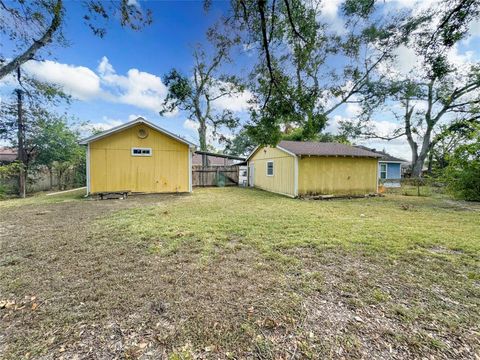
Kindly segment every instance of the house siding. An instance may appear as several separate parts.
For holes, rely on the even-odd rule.
[[[401,179],[401,164],[399,163],[379,162],[379,174],[380,172],[380,164],[387,164],[387,178],[385,179],[394,179],[396,180]]]
[[[298,191],[299,195],[308,194],[347,194],[351,195],[372,193],[377,191],[377,182],[378,160],[373,158],[347,157],[332,157],[312,156],[299,159],[299,168]]]
[[[144,124],[139,124],[89,143],[90,156],[89,160],[90,178],[89,184],[91,193],[108,192],[123,190],[129,190],[133,192],[189,192],[189,146]],[[152,156],[131,156],[131,147],[152,148]],[[149,136],[141,140],[137,135],[140,128],[148,130]]]
[[[295,157],[277,148],[265,147],[258,149],[248,162],[254,166],[254,186],[259,188],[265,190],[290,196],[295,196],[294,186],[295,186],[294,168],[295,164]],[[274,161],[274,176],[267,176],[267,161]]]

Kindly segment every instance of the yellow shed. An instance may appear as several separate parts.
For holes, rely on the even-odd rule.
[[[79,143],[87,146],[87,190],[88,194],[122,191],[149,193],[182,192],[192,192],[192,154],[195,149],[195,145],[141,118],[137,119],[85,139]]]
[[[282,141],[275,147],[258,147],[248,156],[249,182],[250,186],[293,197],[312,194],[335,195],[357,195],[377,192],[378,176],[378,154],[364,149],[343,144],[333,143],[290,141]]]

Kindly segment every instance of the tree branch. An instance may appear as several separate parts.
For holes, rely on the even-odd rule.
[[[373,133],[366,133],[364,134],[365,138],[370,139],[379,139],[389,141],[399,138],[406,135],[405,131],[396,135],[388,136],[383,136]]]
[[[365,84],[365,80],[369,77],[370,74],[381,61],[387,56],[386,50],[366,71],[364,75],[357,81],[349,92],[336,104],[331,107],[331,108],[324,112],[324,115],[327,116],[347,101],[355,94],[358,93]]]
[[[307,41],[305,39],[299,32],[296,28],[293,20],[290,8],[289,0],[284,0],[284,1],[286,8],[289,22],[292,29],[293,33],[305,43],[307,43]]]
[[[269,74],[270,78],[269,91],[263,106],[265,108],[270,98],[272,91],[272,87],[276,84],[273,70],[270,52],[269,47],[269,41],[267,37],[267,27],[265,14],[265,10],[266,0],[258,0],[257,3],[260,16],[260,22],[262,34],[262,42],[265,53],[267,67]]]
[[[62,21],[62,13],[63,5],[62,0],[57,0],[57,1],[53,9],[53,17],[51,23],[49,27],[45,32],[43,36],[39,39],[34,41],[30,47],[24,52],[12,60],[7,64],[0,68],[0,79],[4,77],[12,72],[17,68],[29,60],[31,60],[37,51],[52,41],[53,36],[60,26]]]

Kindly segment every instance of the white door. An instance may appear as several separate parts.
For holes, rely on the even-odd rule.
[[[254,164],[255,163],[251,162],[249,164],[249,186],[252,187],[254,186]]]

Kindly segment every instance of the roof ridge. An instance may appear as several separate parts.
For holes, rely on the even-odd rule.
[[[79,141],[79,144],[85,145],[92,141],[100,139],[118,131],[129,128],[134,125],[139,123],[143,123],[148,126],[162,133],[188,145],[192,147],[196,147],[196,145],[180,136],[173,133],[149,121],[142,117],[138,117],[131,121],[124,123],[112,128],[90,136]]]

